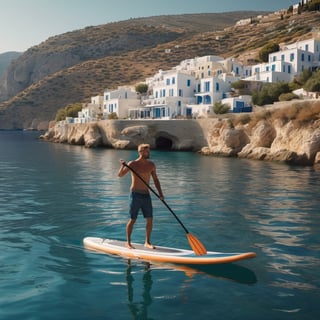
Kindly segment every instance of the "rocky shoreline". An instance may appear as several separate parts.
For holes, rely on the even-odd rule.
[[[87,147],[106,147],[118,149],[134,149],[141,143],[149,143],[152,148],[182,151],[183,150],[198,152],[204,155],[211,155],[283,162],[297,165],[310,166],[320,163],[320,101],[316,100],[291,102],[285,106],[279,104],[269,108],[265,107],[251,114],[232,115],[231,117],[184,120],[101,120],[93,123],[83,124],[55,124],[51,126],[41,139],[58,143],[66,143],[76,145],[83,145]]]

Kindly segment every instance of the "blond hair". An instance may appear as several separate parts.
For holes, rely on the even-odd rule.
[[[148,144],[140,144],[138,147],[138,152],[140,152],[144,150],[146,148],[150,148],[150,145]]]

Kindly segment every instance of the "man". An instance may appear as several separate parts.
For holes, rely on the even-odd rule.
[[[146,232],[145,247],[153,249],[155,248],[151,243],[150,239],[153,225],[153,209],[148,186],[136,175],[131,170],[131,178],[132,180],[130,190],[130,218],[126,227],[127,247],[131,249],[135,249],[131,244],[131,236],[140,208],[146,220]],[[129,162],[128,164],[148,185],[151,177],[153,178],[154,184],[162,201],[164,199],[159,180],[157,176],[155,164],[149,160],[150,154],[150,144],[139,144],[138,149],[139,157],[135,160]],[[120,160],[121,166],[118,173],[119,178],[125,176],[130,170],[129,168],[123,165],[124,160]]]

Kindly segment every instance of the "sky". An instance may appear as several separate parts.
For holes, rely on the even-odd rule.
[[[299,2],[299,0],[0,0],[0,53],[11,51],[17,51],[22,52],[35,45],[37,45],[53,36],[91,26],[135,18],[163,15],[198,13],[215,13],[244,10],[263,11],[275,11],[282,9]]]

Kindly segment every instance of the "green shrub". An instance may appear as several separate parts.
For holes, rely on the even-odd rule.
[[[215,114],[223,114],[228,113],[230,109],[230,105],[226,104],[224,104],[220,101],[218,102],[216,102],[213,107],[213,110]]]
[[[279,101],[279,96],[284,93],[289,93],[290,91],[289,84],[284,82],[280,82],[276,83],[264,83],[260,91],[257,90],[253,91],[252,98],[252,102],[257,105],[262,106],[262,105],[271,104],[277,101]]]
[[[314,72],[311,77],[307,80],[303,87],[306,91],[313,92],[319,92],[320,90],[320,70]]]
[[[271,53],[279,51],[280,48],[279,45],[273,42],[271,42],[262,47],[262,48],[259,52],[259,57],[262,62],[268,62],[269,56]]]
[[[299,99],[299,97],[295,94],[291,92],[287,93],[284,93],[280,94],[279,99],[279,101],[290,101],[294,99]]]
[[[141,83],[137,85],[136,86],[135,88],[136,92],[137,92],[141,94],[146,93],[148,90],[148,85],[145,83]]]
[[[70,104],[68,105],[64,108],[58,110],[56,114],[55,120],[58,121],[65,120],[67,116],[68,117],[78,117],[78,112],[82,110],[82,103],[73,103],[75,104]]]
[[[108,114],[108,119],[110,120],[114,120],[118,119],[118,117],[116,113],[114,112]]]

